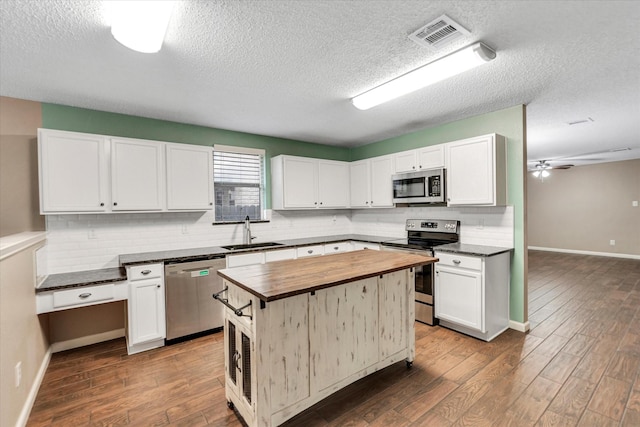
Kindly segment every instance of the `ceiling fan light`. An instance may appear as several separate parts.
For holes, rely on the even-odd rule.
[[[361,110],[366,110],[401,96],[415,91],[481,65],[496,58],[496,52],[482,43],[478,42],[435,61],[414,70],[354,97],[351,101],[354,106]]]
[[[150,1],[107,1],[108,12],[111,23],[111,33],[116,40],[125,46],[133,50],[144,53],[157,53],[161,48],[175,2],[171,1]]]
[[[533,172],[532,175],[536,178],[538,178],[540,176],[541,172],[540,170],[537,170]]]
[[[541,171],[541,177],[544,178],[548,177],[550,175],[549,171],[545,169]]]

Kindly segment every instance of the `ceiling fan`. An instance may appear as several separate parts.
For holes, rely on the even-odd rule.
[[[588,160],[592,161],[597,160],[605,160],[602,158],[585,158],[585,156],[614,153],[614,152],[631,150],[631,148],[624,147],[624,148],[611,149],[609,150],[585,153],[573,156],[560,157],[548,160],[537,160],[529,167],[528,171],[532,172],[533,176],[542,180],[550,175],[549,170],[554,169],[568,169],[574,166],[573,164],[551,165],[548,161],[565,160],[569,160],[571,159],[581,161]]]

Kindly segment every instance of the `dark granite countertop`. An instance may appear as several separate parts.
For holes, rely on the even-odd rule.
[[[131,265],[153,263],[168,263],[187,262],[225,257],[230,254],[282,249],[352,240],[378,244],[391,238],[356,234],[348,234],[285,240],[279,240],[280,245],[268,247],[233,250],[228,250],[221,247],[208,247],[129,254],[119,255],[119,262],[121,267],[56,274],[51,275],[36,289],[36,293],[110,283],[127,280],[125,267]]]
[[[377,244],[394,239],[387,237],[356,234],[346,234],[275,241],[281,245],[268,247],[232,250],[228,250],[221,247],[207,247],[119,255],[119,262],[121,267],[50,275],[36,290],[36,293],[123,281],[127,280],[125,267],[131,265],[153,263],[168,263],[187,262],[218,258],[231,254],[243,253],[299,247],[320,244],[332,243],[351,240]],[[440,251],[481,256],[490,256],[513,250],[509,248],[462,244],[457,243],[440,246],[436,249]]]
[[[74,288],[125,281],[127,280],[125,268],[108,268],[104,269],[55,274],[50,275],[45,279],[41,285],[36,288],[36,293],[72,288]]]
[[[487,257],[497,255],[506,252],[510,252],[514,250],[512,248],[478,245],[455,243],[443,245],[435,247],[435,251],[436,251],[469,255]]]
[[[354,234],[336,235],[274,241],[280,244],[276,246],[260,247],[246,249],[228,250],[221,247],[211,247],[184,249],[120,255],[119,260],[120,266],[160,262],[171,263],[196,261],[223,257],[230,254],[255,252],[291,248],[319,244],[331,243],[352,240],[378,244],[391,238],[384,237]]]

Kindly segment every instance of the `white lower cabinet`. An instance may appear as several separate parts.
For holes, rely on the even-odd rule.
[[[441,325],[486,341],[490,341],[509,327],[509,320],[510,253],[506,252],[494,256],[480,257],[439,252],[435,251],[435,256],[440,260],[435,266],[435,282],[434,299],[435,317],[439,319]]]
[[[127,267],[127,276],[129,280],[129,296],[127,306],[127,343],[128,353],[132,354],[163,346],[166,335],[165,306],[165,295],[162,263],[146,265]]]

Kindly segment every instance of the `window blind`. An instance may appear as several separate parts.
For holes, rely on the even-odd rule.
[[[216,222],[228,222],[243,221],[247,215],[251,220],[260,220],[263,209],[262,203],[263,183],[263,155],[250,153],[238,152],[214,151],[213,161],[214,167],[215,217]]]

